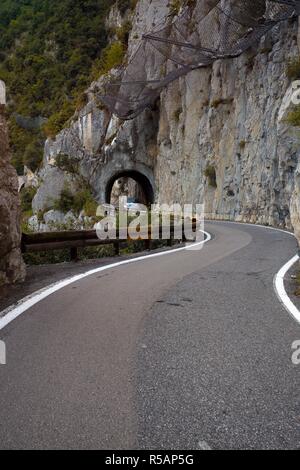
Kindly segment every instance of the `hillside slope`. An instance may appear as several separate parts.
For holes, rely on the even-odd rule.
[[[47,135],[54,135],[61,130],[64,125],[84,99],[82,93],[90,81],[92,67],[101,56],[101,52],[107,43],[107,36],[105,22],[111,4],[110,0],[23,0],[1,0],[0,5],[0,78],[7,83],[9,102],[9,111],[15,115],[10,121],[11,138],[13,147],[13,161],[19,173],[22,173],[24,164],[35,170],[41,162],[44,142],[46,137],[40,126],[44,124]]]

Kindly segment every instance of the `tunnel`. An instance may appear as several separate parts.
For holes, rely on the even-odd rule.
[[[146,175],[140,172],[133,170],[124,170],[114,174],[109,180],[106,186],[105,195],[105,202],[109,204],[112,203],[116,203],[116,201],[112,200],[113,196],[113,189],[116,188],[116,184],[119,184],[120,192],[119,196],[129,196],[137,202],[148,206],[154,203],[154,190],[152,184]],[[130,187],[130,189],[122,193],[122,184],[126,185]],[[131,185],[131,181],[136,183],[136,188],[132,183]],[[116,198],[119,192],[115,190]],[[134,191],[134,196],[132,192],[132,191]]]

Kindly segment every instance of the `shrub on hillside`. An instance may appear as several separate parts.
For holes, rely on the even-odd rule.
[[[296,106],[294,110],[289,113],[286,119],[287,124],[288,124],[295,127],[300,127],[300,106]]]
[[[300,57],[296,57],[298,58],[291,59],[288,63],[286,69],[286,73],[289,79],[290,78],[292,80],[299,79],[300,77]]]
[[[95,62],[93,69],[93,76],[96,80],[101,75],[108,73],[112,69],[122,65],[126,53],[126,49],[124,45],[121,41],[116,41],[111,44],[105,48],[102,52],[101,58]]]
[[[217,186],[216,175],[216,171],[214,166],[212,165],[208,165],[205,170],[204,173],[204,175],[208,180],[210,186],[216,188]]]
[[[24,188],[22,189],[20,194],[21,198],[21,206],[22,212],[30,212],[32,208],[32,201],[37,191],[37,189],[32,187],[28,188]]]
[[[11,114],[16,113],[26,117],[43,117],[49,119],[45,127],[48,136],[53,137],[61,130],[72,116],[77,107],[83,105],[84,99],[82,93],[90,83],[92,67],[95,61],[100,58],[101,52],[107,45],[106,17],[112,4],[112,0],[87,0],[83,1],[65,0],[58,2],[46,0],[0,0],[0,78],[6,82]],[[36,169],[40,163],[45,136],[41,130],[34,131],[21,128],[13,121],[9,129],[12,141],[13,162],[19,174],[22,173],[24,162],[24,152],[32,170]],[[28,144],[33,144],[27,149]]]
[[[54,202],[54,209],[58,210],[64,213],[71,211],[78,216],[82,209],[88,217],[96,217],[96,213],[98,204],[93,195],[90,187],[86,184],[85,188],[84,185],[75,193],[72,192],[70,188],[66,184],[61,193],[59,199]]]

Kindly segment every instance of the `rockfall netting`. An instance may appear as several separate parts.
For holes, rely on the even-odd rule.
[[[144,35],[141,42],[131,56],[127,65],[122,68],[104,85],[99,97],[112,113],[125,120],[132,119],[138,115],[146,108],[153,105],[164,88],[169,84],[180,77],[184,76],[192,70],[207,66],[220,59],[233,58],[239,56],[279,23],[286,20],[300,15],[300,0],[188,0],[177,17],[170,15],[166,20],[166,25],[161,29]]]

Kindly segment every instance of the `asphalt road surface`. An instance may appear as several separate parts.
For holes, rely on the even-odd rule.
[[[296,240],[287,234],[258,227],[224,223],[207,223],[206,228],[214,237],[201,251],[186,251],[122,266],[91,276],[65,288],[36,305],[0,332],[0,338],[7,343],[7,366],[0,366],[0,449],[202,449],[293,449],[300,448],[300,366],[292,365],[292,343],[300,338],[300,328],[280,304],[273,289],[273,276],[296,252]]]

